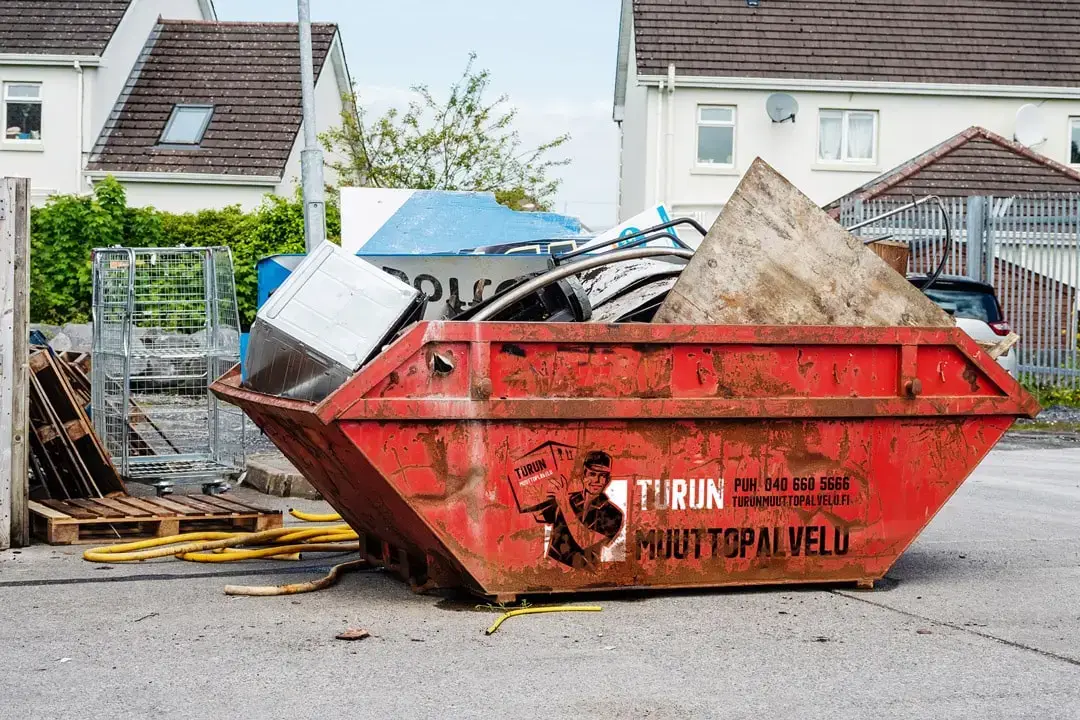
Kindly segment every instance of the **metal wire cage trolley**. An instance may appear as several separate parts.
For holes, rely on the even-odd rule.
[[[210,383],[240,361],[240,332],[231,254],[228,248],[112,248],[93,251],[92,413],[96,431],[124,479],[156,485],[159,494],[170,492],[174,484],[202,484],[204,493],[220,490],[243,466],[244,438],[243,412],[218,400],[208,389]]]

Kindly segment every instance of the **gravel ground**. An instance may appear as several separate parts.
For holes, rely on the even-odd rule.
[[[1064,423],[1080,423],[1080,408],[1056,405],[1045,408],[1034,422],[1045,423],[1043,422]],[[1022,420],[1021,424],[1033,421]]]

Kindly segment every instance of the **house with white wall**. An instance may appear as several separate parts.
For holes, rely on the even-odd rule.
[[[87,190],[83,177],[87,153],[96,140],[149,34],[160,16],[213,21],[216,17],[211,0],[98,0],[93,3],[75,3],[64,0],[5,0],[0,3],[0,118],[4,122],[0,136],[0,175],[31,177],[33,202],[41,202],[50,195]]]
[[[619,219],[625,219],[653,204],[666,203],[674,215],[689,215],[711,224],[755,156],[764,158],[816,202],[826,204],[970,127],[978,125],[1009,139],[1019,138],[1032,150],[1062,164],[1080,166],[1080,0],[1040,3],[929,4],[922,0],[881,0],[872,4],[798,0],[623,0],[613,116],[620,129]],[[787,95],[798,108],[793,117],[771,117],[767,105]]]
[[[266,193],[290,194],[299,180],[302,139],[298,27],[292,23],[218,23],[212,0],[96,0],[92,3],[73,3],[66,0],[6,0],[0,4],[0,116],[5,122],[0,140],[0,175],[30,177],[35,204],[59,193],[85,192],[109,174],[125,184],[130,204],[180,212],[238,204],[245,208],[255,207]],[[312,31],[316,71],[316,114],[319,133],[341,122],[342,94],[352,89],[340,38],[335,25],[315,24]]]

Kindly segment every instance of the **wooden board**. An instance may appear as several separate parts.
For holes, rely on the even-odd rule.
[[[653,322],[681,324],[883,326],[951,327],[955,324],[949,316],[842,227],[760,158],[756,159],[654,317]]]
[[[882,240],[874,242],[865,246],[883,260],[895,271],[906,278],[911,251],[907,243]]]
[[[30,230],[29,179],[0,178],[0,549],[29,544],[28,487],[30,440],[28,432],[28,369]]]
[[[48,348],[34,350],[29,359],[30,375],[30,424],[34,439],[33,448],[40,466],[46,471],[43,483],[53,498],[97,497],[126,490],[108,454],[95,434],[84,408],[88,399],[88,387],[84,389],[77,370],[69,369],[65,362]]]
[[[283,527],[282,512],[269,510],[231,500],[214,504],[203,498],[176,495],[169,498],[116,496],[112,498],[31,501],[29,505],[31,524],[34,536],[52,545],[117,542],[168,536],[186,532],[229,531],[235,532],[258,531]]]

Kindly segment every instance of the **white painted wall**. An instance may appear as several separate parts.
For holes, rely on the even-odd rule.
[[[92,103],[87,112],[87,132],[82,150],[87,153],[91,150],[129,77],[135,63],[143,49],[158,18],[185,20],[197,20],[210,19],[203,16],[198,0],[132,0],[127,12],[117,28],[101,58],[101,63],[94,80]]]
[[[231,185],[155,182],[141,182],[125,180],[121,182],[126,189],[128,205],[134,207],[151,206],[160,210],[178,213],[195,212],[206,209],[218,209],[237,204],[244,210],[252,210],[261,203],[265,195],[275,191],[274,186]]]
[[[50,194],[75,192],[80,165],[77,137],[77,116],[75,111],[78,82],[78,76],[73,67],[63,67],[0,65],[0,89],[5,82],[29,82],[42,84],[42,138],[40,143],[7,141],[0,132],[0,177],[30,177],[32,202],[39,203]]]
[[[654,185],[657,88],[647,88],[647,113],[629,113],[631,86],[628,90],[622,184],[625,201],[620,211],[620,220],[654,203],[667,202],[675,215],[697,213],[704,223],[713,220],[755,157],[762,156],[819,205],[829,202],[975,124],[1011,139],[1014,133],[1016,109],[1028,102],[1040,104],[1049,136],[1046,143],[1033,149],[1060,162],[1069,162],[1069,116],[1080,116],[1080,100],[1052,100],[1009,98],[969,97],[797,91],[792,93],[801,107],[795,123],[772,124],[764,107],[769,92],[756,90],[675,89],[675,135],[672,154],[661,157],[662,170],[673,172],[671,198],[663,198]],[[877,110],[879,114],[877,161],[874,165],[824,166],[816,161],[819,109],[843,109]],[[701,104],[732,105],[737,108],[734,170],[696,169],[696,109]],[[646,168],[625,161],[626,153],[644,151]],[[644,187],[644,203],[627,190]]]
[[[618,220],[623,221],[643,210],[649,203],[651,188],[648,184],[648,153],[655,152],[654,132],[643,139],[641,135],[642,129],[650,126],[647,116],[650,106],[650,95],[644,87],[636,85],[632,76],[627,86],[622,133],[621,168],[619,197]],[[656,94],[652,93],[653,104]]]
[[[328,57],[316,83],[315,92],[316,131],[320,134],[341,123],[340,118],[343,105],[339,82],[332,60]],[[281,195],[290,196],[301,183],[301,154],[304,144],[302,124],[282,176],[282,181],[276,192]],[[337,176],[329,166],[332,158],[324,151],[324,178],[327,184],[336,184]]]

